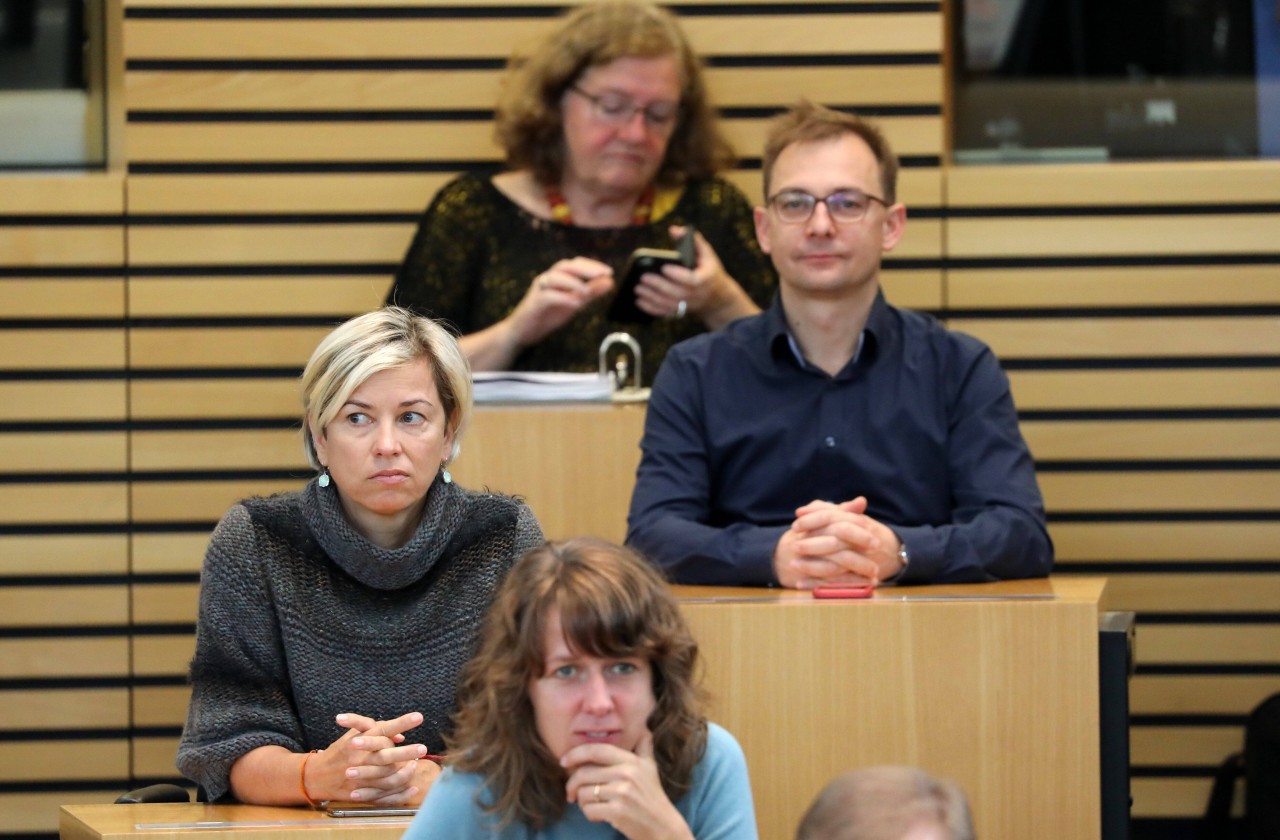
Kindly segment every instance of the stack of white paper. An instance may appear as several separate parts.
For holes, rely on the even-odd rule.
[[[613,394],[613,379],[593,373],[525,372],[502,371],[498,372],[473,372],[475,403],[570,401],[609,401]]]

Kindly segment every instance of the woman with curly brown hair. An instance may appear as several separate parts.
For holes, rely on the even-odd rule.
[[[648,2],[587,3],[571,11],[529,54],[513,57],[496,110],[496,138],[505,153],[506,172],[464,174],[441,188],[422,217],[386,300],[453,323],[462,335],[460,343],[474,370],[597,370],[600,340],[617,329],[631,332],[643,348],[642,370],[649,379],[672,343],[754,313],[771,301],[777,282],[755,239],[751,205],[739,190],[720,175],[732,165],[733,151],[718,129],[700,63],[673,14]],[[673,265],[644,274],[635,289],[618,289],[626,259],[637,247],[668,249],[688,225],[695,228],[696,267]],[[610,306],[619,294],[624,309],[632,303],[641,315],[623,317]]]
[[[728,732],[706,720],[697,675],[697,647],[665,582],[651,565],[629,550],[603,541],[583,538],[531,550],[507,576],[487,618],[478,652],[464,670],[446,770],[435,783],[405,839],[489,837],[514,838],[716,838],[749,839],[757,836],[746,763],[738,744]]]

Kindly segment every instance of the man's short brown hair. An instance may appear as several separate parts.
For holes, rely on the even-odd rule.
[[[851,134],[863,140],[871,150],[879,163],[882,197],[888,205],[896,203],[896,186],[898,171],[898,161],[887,140],[878,127],[858,116],[828,108],[804,99],[774,120],[766,138],[762,163],[765,200],[769,200],[772,170],[782,151],[793,144],[824,141]]]

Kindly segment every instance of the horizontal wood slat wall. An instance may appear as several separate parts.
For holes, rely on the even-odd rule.
[[[1061,572],[1106,573],[1111,608],[1138,611],[1137,675],[1132,684],[1133,813],[1140,818],[1190,818],[1204,812],[1213,771],[1226,755],[1242,748],[1241,725],[1250,708],[1280,688],[1280,354],[1280,241],[1273,232],[1280,207],[1280,166],[1272,162],[947,168],[945,291],[952,324],[989,340],[1008,368],[1044,490]]]
[[[58,803],[72,799],[106,802],[130,775],[130,635],[128,556],[127,338],[123,175],[46,175],[0,176],[0,717],[0,831],[19,834],[54,830]]]
[[[0,832],[53,832],[58,802],[106,800],[132,785],[174,777],[172,753],[185,711],[197,575],[209,527],[237,497],[298,486],[306,472],[297,440],[297,372],[319,336],[338,320],[380,304],[425,201],[455,173],[496,164],[489,123],[505,57],[548,26],[560,7],[526,0],[439,3],[426,0],[112,0],[123,9],[120,96],[123,172],[105,175],[0,177],[0,710],[37,708],[31,727],[0,726],[0,757],[37,763],[29,777],[0,777]],[[768,118],[800,96],[875,116],[905,159],[900,192],[910,211],[907,237],[888,263],[884,283],[893,301],[934,312],[991,342],[1007,366],[1043,483],[1062,573],[1108,574],[1113,608],[1139,610],[1138,674],[1132,684],[1135,816],[1187,818],[1203,809],[1211,769],[1239,736],[1244,713],[1280,685],[1276,635],[1280,544],[1280,165],[1264,162],[945,168],[945,10],[938,2],[673,3],[708,66],[709,83],[743,163],[729,177],[758,201],[758,154]],[[35,736],[98,754],[71,779],[59,758],[32,757]]]

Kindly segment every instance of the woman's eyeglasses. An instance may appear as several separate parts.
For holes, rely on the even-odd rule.
[[[841,190],[820,198],[801,190],[789,190],[778,193],[768,200],[781,221],[789,223],[800,223],[808,221],[812,215],[819,201],[825,204],[831,218],[839,222],[856,222],[864,219],[872,202],[876,202],[887,207],[887,202],[882,198],[855,190]]]
[[[680,107],[678,103],[668,102],[655,102],[642,107],[624,95],[609,92],[599,95],[593,95],[575,86],[570,86],[569,90],[587,99],[593,107],[594,115],[603,122],[615,125],[625,125],[631,122],[637,112],[642,113],[645,125],[654,130],[667,130],[674,124],[679,114]]]

